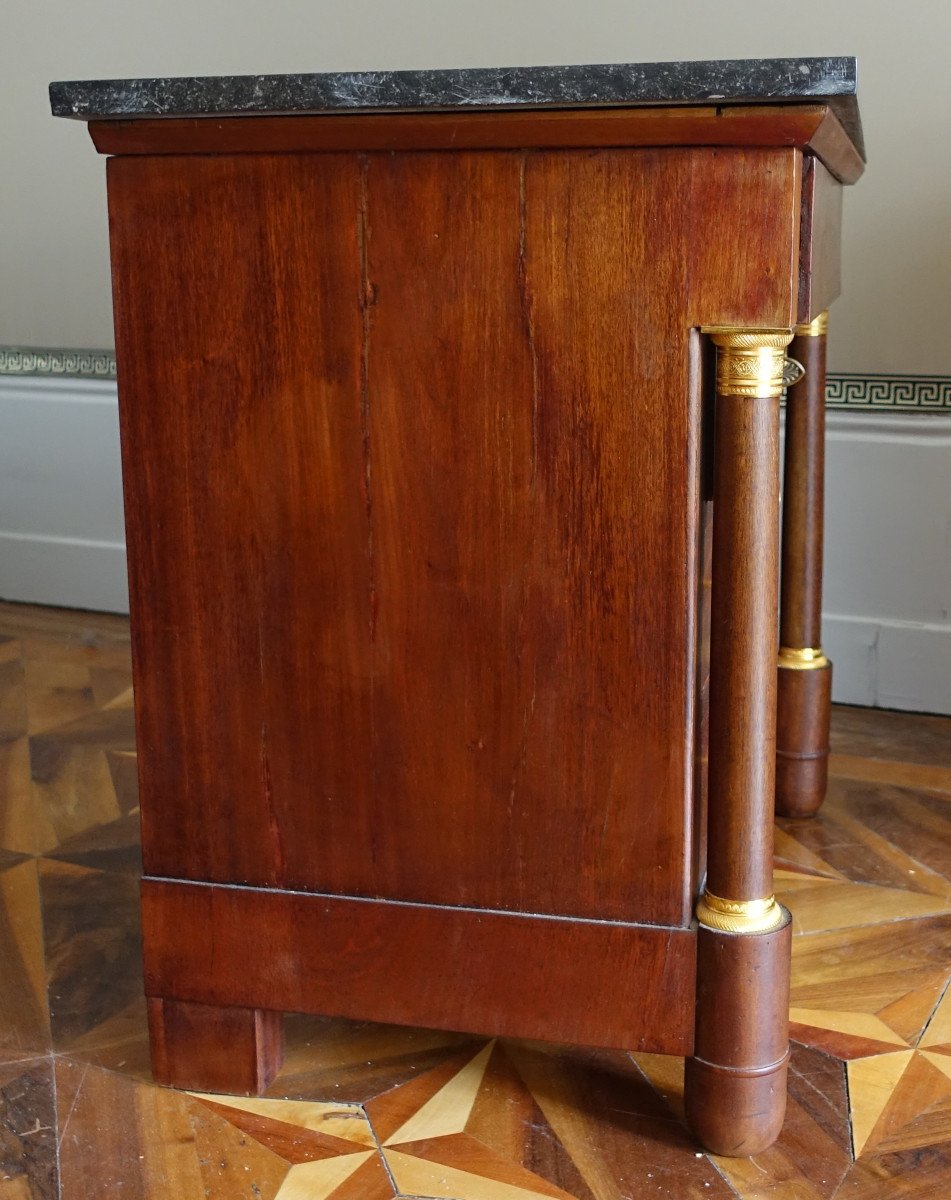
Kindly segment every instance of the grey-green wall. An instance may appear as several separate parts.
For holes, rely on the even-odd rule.
[[[801,55],[856,54],[860,61],[860,97],[871,161],[866,176],[847,196],[843,299],[837,307],[830,359],[834,370],[951,374],[951,85],[948,72],[951,6],[938,0],[897,5],[891,0],[799,0],[796,4],[622,0],[395,0],[213,0],[5,0],[0,77],[0,215],[0,344],[103,347],[112,345],[103,162],[95,153],[81,124],[50,118],[45,88],[49,80],[143,75],[238,73]]]

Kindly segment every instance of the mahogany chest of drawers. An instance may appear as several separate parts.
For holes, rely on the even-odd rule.
[[[790,921],[771,896],[771,846],[776,756],[780,393],[800,372],[786,360],[790,342],[808,374],[790,389],[780,664],[779,798],[787,811],[815,811],[823,791],[830,671],[819,645],[824,310],[837,293],[840,191],[862,172],[852,60],[774,62],[53,85],[54,111],[87,119],[108,171],[145,867],[143,918],[154,1071],[162,1082],[203,1089],[258,1091],[279,1065],[282,1012],[301,1011],[687,1055],[688,1114],[700,1139],[720,1153],[750,1154],[776,1137],[784,1106]]]

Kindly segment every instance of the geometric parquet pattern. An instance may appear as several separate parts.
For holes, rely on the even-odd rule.
[[[754,1160],[720,1160],[699,1152],[681,1123],[683,1064],[673,1058],[600,1052],[315,1018],[289,1017],[287,1061],[266,1098],[191,1095],[155,1087],[149,1073],[138,937],[138,821],[127,621],[116,618],[0,604],[0,1200],[120,1200],[387,1200],[409,1196],[459,1200],[628,1200],[633,1197],[855,1200],[951,1196],[951,719],[836,708],[831,786],[821,817],[810,822],[780,821],[776,842],[776,891],[795,916],[790,1094],[787,1123],[777,1145]]]

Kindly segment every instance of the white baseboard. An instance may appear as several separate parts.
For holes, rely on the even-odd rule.
[[[834,702],[933,713],[951,713],[951,626],[825,614],[823,620],[823,642],[826,653],[833,663],[833,698]]]
[[[951,413],[866,411],[829,411],[826,465],[826,531],[825,535],[823,645],[834,664],[833,697],[835,701],[917,711],[951,713],[951,486]]]
[[[113,380],[0,376],[0,599],[115,612],[128,612],[116,388]]]
[[[4,533],[0,532],[0,598],[5,600],[118,613],[128,612],[125,545],[121,543]]]

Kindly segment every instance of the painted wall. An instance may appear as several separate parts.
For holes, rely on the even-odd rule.
[[[861,64],[860,98],[870,156],[869,172],[846,199],[845,294],[836,311],[830,367],[841,370],[951,374],[951,153],[948,149],[951,103],[947,59],[951,36],[951,5],[938,0],[896,6],[891,0],[818,0],[697,3],[684,0],[585,0],[284,0],[268,6],[257,0],[45,0],[5,0],[0,105],[2,239],[0,243],[0,344],[104,346],[112,345],[103,169],[80,124],[49,118],[46,87],[49,80],[144,75],[236,73],[804,55],[857,54]]]

